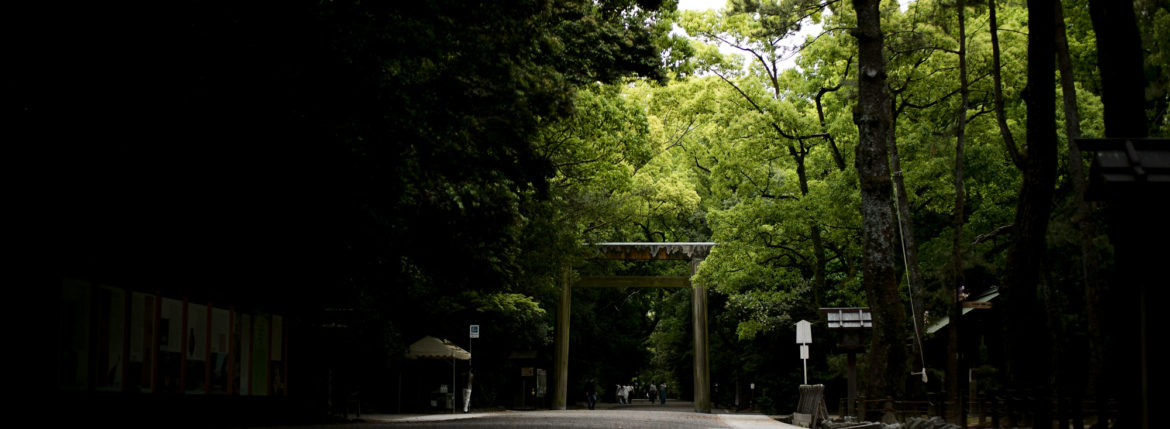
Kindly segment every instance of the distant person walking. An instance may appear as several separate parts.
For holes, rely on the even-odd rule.
[[[659,385],[659,390],[660,404],[665,406],[667,394],[666,396],[667,389],[667,386],[665,382],[664,382]]]
[[[658,395],[657,389],[654,383],[652,381],[649,388],[649,401],[652,405],[653,404],[657,401],[657,393]]]
[[[597,399],[596,386],[594,380],[590,379],[586,383],[586,387],[585,392],[587,404],[589,410],[594,410]]]

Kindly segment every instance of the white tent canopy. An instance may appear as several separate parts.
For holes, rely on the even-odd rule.
[[[472,354],[447,340],[443,340],[430,336],[426,336],[411,345],[406,355],[407,359],[451,360],[452,370],[452,388],[449,398],[453,414],[455,410],[456,364],[456,360],[465,360],[470,361]],[[467,385],[464,389],[464,412],[468,411],[467,405],[470,399],[471,374],[469,368],[469,377]]]
[[[430,336],[426,336],[411,345],[406,356],[409,359],[446,359],[467,360],[471,360],[471,354],[448,340],[443,340]]]

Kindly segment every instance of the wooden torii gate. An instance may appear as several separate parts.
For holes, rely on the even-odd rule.
[[[572,269],[566,266],[562,272],[562,290],[557,315],[557,325],[555,333],[554,390],[551,400],[551,409],[566,410],[567,396],[571,288],[597,287],[620,288],[639,287],[692,288],[692,313],[694,337],[694,405],[696,412],[707,413],[711,412],[709,362],[708,358],[707,291],[705,285],[691,284],[690,277],[629,276],[610,276],[584,277],[572,282]],[[710,242],[662,242],[658,243],[601,243],[594,245],[596,252],[592,259],[637,260],[689,260],[692,275],[716,243]]]

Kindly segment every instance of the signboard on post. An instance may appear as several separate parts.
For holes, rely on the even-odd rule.
[[[992,303],[990,302],[966,301],[961,303],[961,308],[982,309],[988,309],[992,308]]]
[[[804,384],[807,385],[807,360],[809,357],[809,353],[808,344],[812,342],[811,337],[811,323],[805,320],[802,320],[796,323],[797,343],[800,344],[800,349],[801,357],[804,369]]]
[[[802,320],[796,323],[797,329],[797,338],[796,342],[799,344],[809,344],[812,342],[811,337],[811,323],[804,320]]]
[[[480,332],[480,326],[478,325],[470,325],[470,338],[475,339],[479,338]]]
[[[848,400],[847,415],[856,416],[857,388],[856,354],[864,349],[861,333],[865,330],[873,328],[873,316],[868,307],[831,307],[829,308],[821,308],[820,312],[826,316],[826,329],[837,330],[843,334],[840,338],[839,347],[847,353],[847,396]]]

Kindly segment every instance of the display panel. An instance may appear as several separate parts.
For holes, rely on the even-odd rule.
[[[208,319],[208,306],[188,303],[187,312],[185,355],[185,392],[189,394],[206,392],[207,358],[208,349],[207,345],[208,339],[208,331],[207,327]]]
[[[250,395],[252,391],[250,387],[251,383],[251,371],[252,367],[251,363],[252,345],[252,319],[251,315],[245,314],[240,315],[239,336],[240,351],[237,356],[236,360],[239,370],[236,384],[240,395]]]
[[[131,296],[129,348],[126,379],[127,389],[141,392],[150,390],[152,377],[152,364],[154,356],[156,297],[152,295],[136,292],[132,292]]]
[[[88,387],[89,378],[90,328],[91,291],[89,283],[73,279],[64,279],[63,283],[59,313],[60,327],[57,383],[61,389],[84,389]]]
[[[175,393],[179,392],[182,369],[183,317],[183,301],[170,298],[162,298],[158,330],[159,346],[158,355],[156,392]]]
[[[281,395],[285,393],[285,365],[283,361],[285,335],[283,318],[278,315],[273,315],[272,320],[270,358],[270,382],[272,395]]]
[[[123,374],[125,367],[123,359],[124,355],[126,320],[126,295],[125,290],[103,286],[96,289],[96,311],[94,325],[96,329],[95,378],[95,389],[109,391],[118,391],[122,389]]]
[[[211,370],[209,392],[214,393],[227,393],[228,377],[229,344],[230,338],[230,311],[219,308],[212,309],[210,341],[210,360]]]
[[[270,341],[271,335],[270,317],[263,315],[255,315],[253,319],[251,358],[251,395],[258,396],[267,396],[269,392],[268,379]]]

